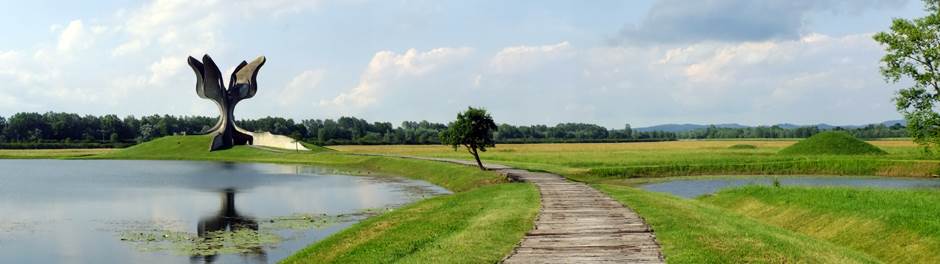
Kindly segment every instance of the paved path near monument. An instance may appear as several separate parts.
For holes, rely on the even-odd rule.
[[[532,183],[539,188],[541,195],[541,209],[533,230],[529,231],[518,246],[502,261],[506,263],[664,263],[660,247],[656,240],[652,230],[636,213],[599,191],[585,184],[570,181],[556,174],[526,171],[496,164],[484,164],[488,169],[502,173],[513,179]],[[478,166],[472,161],[411,156],[393,156],[404,158],[418,159],[454,163],[471,166]]]

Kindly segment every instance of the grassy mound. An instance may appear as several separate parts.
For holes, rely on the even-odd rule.
[[[739,150],[748,149],[757,149],[757,146],[749,144],[736,144],[729,147],[727,148],[730,149],[735,149]]]
[[[331,151],[330,149],[313,145],[303,144],[312,150],[298,152],[291,150],[285,150],[265,148],[266,151],[256,151],[260,148],[249,146],[236,146],[231,149],[220,151],[208,152],[212,137],[205,135],[189,136],[168,136],[159,138],[124,149],[110,153],[104,157],[111,158],[150,159],[220,159],[257,156],[260,154],[271,154],[280,152],[289,153],[311,153]]]
[[[817,155],[821,154],[838,155],[877,155],[886,154],[886,152],[868,143],[858,139],[849,134],[844,132],[829,131],[820,133],[799,142],[780,151],[779,154],[800,155]]]

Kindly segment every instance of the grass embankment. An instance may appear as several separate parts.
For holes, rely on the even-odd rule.
[[[148,159],[291,163],[325,166],[362,174],[373,173],[403,176],[427,181],[456,192],[456,194],[428,199],[361,222],[299,252],[286,261],[294,263],[409,262],[413,263],[494,262],[506,255],[533,225],[539,206],[539,196],[536,188],[528,184],[510,184],[500,175],[470,167],[430,161],[344,154],[323,148],[300,152],[239,146],[223,151],[207,152],[210,138],[205,136],[173,136],[158,139],[126,149],[94,156],[103,159]]]
[[[898,190],[843,188],[801,188],[791,187],[777,188],[762,186],[750,186],[723,191],[713,196],[704,197],[702,201],[760,221],[766,224],[780,227],[862,252],[888,263],[940,263],[940,192],[933,190]]]
[[[305,249],[283,262],[288,263],[495,263],[509,253],[522,237],[518,235],[532,229],[533,220],[538,211],[539,196],[534,186],[526,184],[502,184],[479,188],[475,190],[448,196],[433,198],[378,217],[364,221],[342,232]]]
[[[878,262],[866,254],[822,240],[748,218],[716,206],[694,200],[683,199],[669,195],[645,191],[627,186],[604,185],[595,186],[622,203],[627,204],[643,217],[654,230],[667,261],[671,263],[869,263]]]
[[[618,183],[630,178],[700,175],[772,175],[789,174],[910,176],[923,177],[936,175],[940,168],[937,156],[925,155],[920,147],[910,141],[891,140],[868,142],[886,151],[888,155],[782,155],[777,153],[782,149],[794,144],[795,140],[766,141],[756,140],[722,141],[693,141],[634,143],[569,144],[502,144],[480,155],[484,160],[522,168],[554,172],[579,181]],[[345,152],[380,153],[414,155],[466,159],[470,158],[462,152],[456,152],[445,146],[335,146],[330,148]],[[730,148],[735,145],[752,145],[756,148]]]

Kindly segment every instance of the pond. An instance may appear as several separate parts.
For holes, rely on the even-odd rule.
[[[781,186],[837,186],[891,188],[940,188],[940,179],[881,177],[835,176],[734,176],[718,177],[711,176],[698,179],[688,178],[681,178],[657,183],[641,184],[640,188],[650,191],[667,193],[686,198],[693,198],[708,194],[712,194],[724,189],[734,187],[754,184],[765,185],[772,185],[775,177],[779,182]]]
[[[176,161],[66,160],[0,160],[0,263],[268,263],[275,262],[362,219],[423,198],[448,193],[445,189],[425,182],[394,177],[368,177],[343,175],[327,169],[293,165]]]

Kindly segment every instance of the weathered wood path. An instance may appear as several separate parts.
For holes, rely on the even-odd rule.
[[[556,174],[526,171],[496,164],[484,164],[487,168],[504,174],[510,178],[533,183],[539,188],[541,195],[541,209],[533,230],[529,231],[515,250],[502,261],[505,263],[664,263],[660,247],[651,228],[633,211],[599,191],[585,184],[570,181]],[[430,160],[476,166],[473,161],[407,156],[398,157]]]

